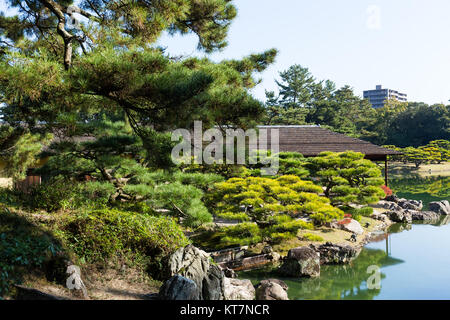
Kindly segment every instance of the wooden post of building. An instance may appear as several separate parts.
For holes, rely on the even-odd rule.
[[[386,238],[386,253],[389,257],[389,235],[387,235]]]
[[[385,184],[387,188],[388,186],[388,162],[387,157],[386,155],[385,162]]]

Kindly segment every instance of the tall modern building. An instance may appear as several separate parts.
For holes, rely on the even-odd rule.
[[[407,102],[407,95],[394,90],[388,89],[384,89],[381,85],[377,85],[375,90],[368,90],[363,92],[363,98],[368,99],[374,108],[380,108],[384,106],[385,100],[390,99],[395,99],[402,102]]]

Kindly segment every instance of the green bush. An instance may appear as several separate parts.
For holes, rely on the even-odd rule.
[[[167,217],[157,217],[122,211],[105,209],[86,213],[80,213],[68,219],[59,228],[68,246],[81,258],[90,263],[126,260],[135,261],[141,259],[153,267],[158,266],[157,270],[151,270],[156,273],[160,271],[162,259],[189,243],[181,228],[173,218]]]
[[[320,224],[327,222],[333,219],[338,219],[343,217],[342,211],[330,205],[329,200],[325,197],[317,195],[322,192],[322,188],[309,181],[303,181],[298,176],[292,175],[286,175],[274,179],[257,177],[241,178],[232,178],[225,182],[216,184],[212,192],[208,194],[208,202],[214,205],[214,213],[220,217],[240,217],[243,213],[248,216],[248,220],[255,222],[259,225],[264,227],[268,223],[276,222],[273,217],[280,215],[286,215],[296,218],[304,215],[308,215],[313,219],[315,223]]]
[[[155,209],[164,209],[169,210],[169,214],[173,216],[181,217],[184,225],[190,227],[197,227],[205,223],[212,222],[212,216],[201,200],[203,196],[203,192],[194,186],[181,184],[180,182],[157,185],[147,196],[147,202],[149,206]]]
[[[366,217],[370,217],[373,213],[374,211],[372,207],[368,207],[356,208],[348,206],[346,207],[344,207],[343,210],[344,210],[352,215],[352,218],[358,221],[361,221],[361,217],[363,216]]]
[[[302,238],[307,241],[321,242],[325,240],[321,237],[321,236],[309,233],[306,233],[302,235]]]
[[[381,172],[377,165],[369,160],[364,159],[364,154],[350,151],[341,153],[323,152],[316,157],[308,159],[307,167],[309,168],[313,176],[318,178],[321,185],[325,188],[324,192],[326,197],[330,199],[332,204],[338,207],[345,206],[353,203],[364,205],[374,203],[385,197],[384,193],[380,187],[385,183],[381,177]]]
[[[77,194],[78,184],[70,182],[64,179],[58,178],[53,179],[36,186],[32,188],[28,194],[22,194],[22,200],[24,205],[32,210],[41,209],[49,212],[53,212],[62,209],[69,209],[74,202],[75,195]]]
[[[44,210],[48,212],[54,212],[59,210],[76,209],[82,208],[97,209],[106,207],[115,191],[115,187],[111,183],[103,182],[85,182],[71,181],[60,177],[56,177],[32,188],[29,193],[23,193],[19,191],[14,191],[19,202],[23,206],[32,210]]]
[[[175,180],[185,185],[191,185],[202,190],[206,191],[216,183],[224,181],[223,177],[219,175],[211,173],[192,173],[176,172],[174,175]]]
[[[77,188],[75,188],[75,192],[73,207],[76,208],[84,207],[87,208],[103,208],[107,206],[110,201],[112,196],[116,191],[114,185],[108,182],[88,182],[84,183],[79,183]]]
[[[262,238],[260,230],[256,224],[248,222],[249,223],[241,223],[233,226],[222,228],[221,233],[221,243],[225,246],[236,246],[249,245],[257,243],[262,241]]]
[[[285,240],[289,240],[295,238],[299,230],[304,229],[313,229],[313,225],[302,220],[296,220],[289,216],[285,215],[281,215],[273,217],[273,224],[270,226],[261,230],[263,236],[270,242],[275,243],[279,243]]]

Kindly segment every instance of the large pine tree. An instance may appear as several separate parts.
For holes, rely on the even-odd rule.
[[[76,8],[71,1],[37,0],[10,0],[9,5],[19,13],[15,16],[0,15],[0,100],[2,107],[3,132],[2,139],[9,148],[23,135],[30,134],[39,139],[48,138],[47,132],[53,134],[59,144],[70,142],[62,147],[52,145],[51,150],[75,154],[81,149],[73,137],[87,136],[102,137],[101,144],[89,146],[101,150],[106,143],[113,143],[117,154],[133,141],[138,141],[146,153],[142,157],[164,167],[169,149],[167,137],[161,133],[176,128],[190,128],[194,120],[202,120],[205,128],[219,124],[233,125],[245,128],[253,125],[264,112],[263,105],[249,94],[249,89],[258,84],[253,73],[263,71],[274,59],[277,53],[274,49],[242,59],[215,63],[208,59],[172,57],[155,44],[164,32],[198,35],[198,50],[212,52],[224,48],[230,24],[237,14],[230,0],[175,0],[137,1],[133,0],[109,1],[81,0]],[[123,130],[99,132],[98,121],[119,121],[130,129],[125,140]],[[88,153],[79,153],[81,159]],[[6,159],[10,154],[2,153]]]

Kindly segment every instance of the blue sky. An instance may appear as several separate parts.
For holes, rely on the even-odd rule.
[[[316,78],[334,80],[338,86],[350,85],[358,95],[362,95],[362,90],[374,88],[378,84],[407,93],[410,101],[421,101],[429,103],[449,102],[450,96],[450,43],[449,39],[450,25],[450,0],[370,0],[346,0],[342,1],[330,0],[237,0],[238,16],[232,25],[228,40],[230,45],[220,53],[214,53],[210,57],[217,61],[224,59],[239,58],[274,47],[280,51],[275,63],[261,75],[263,82],[252,91],[257,98],[264,99],[264,90],[277,90],[274,81],[279,72],[294,64],[299,64],[309,68]],[[197,41],[194,36],[165,36],[160,41],[161,45],[167,47],[171,54],[197,55],[202,56],[196,49]],[[4,8],[4,0],[0,0],[0,11]]]

